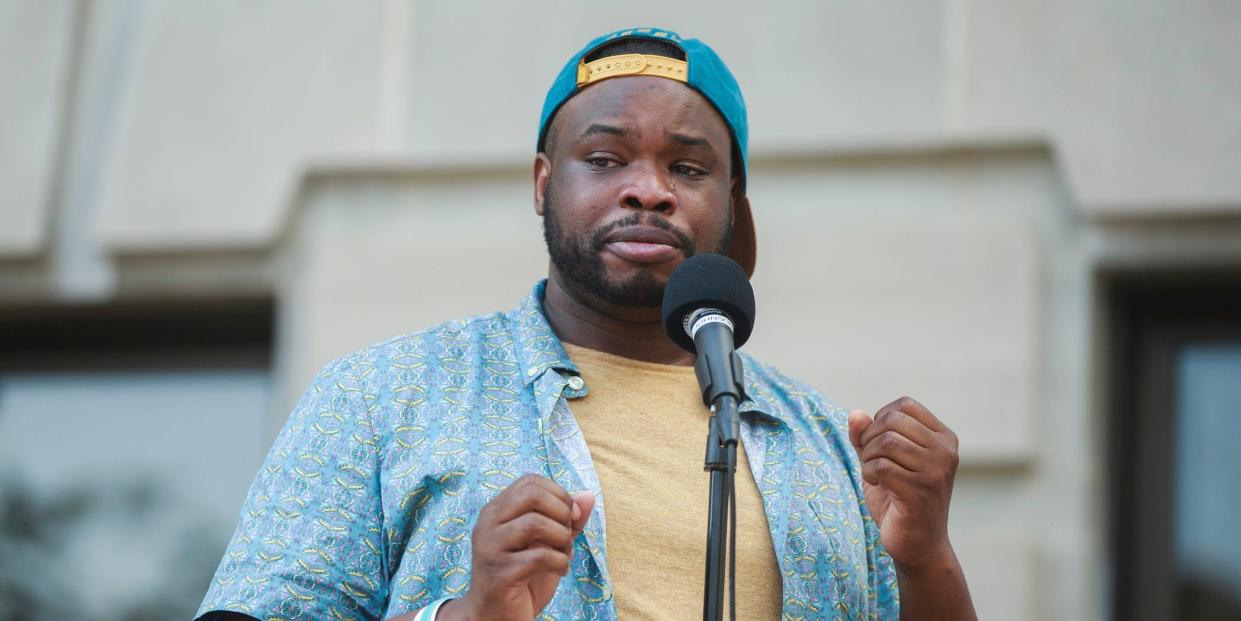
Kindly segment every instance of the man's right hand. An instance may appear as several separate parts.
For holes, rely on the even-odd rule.
[[[530,621],[550,602],[562,576],[569,571],[574,539],[582,531],[595,504],[594,495],[589,492],[571,495],[554,482],[542,476],[527,473],[482,508],[472,534],[472,581],[465,598],[448,602],[439,610],[437,617],[440,621]]]

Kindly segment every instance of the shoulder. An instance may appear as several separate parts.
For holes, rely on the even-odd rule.
[[[516,368],[511,321],[504,313],[491,313],[447,321],[418,331],[396,336],[364,347],[332,360],[323,366],[310,384],[298,408],[328,408],[360,423],[372,424],[376,430],[388,429],[393,417],[421,416],[430,405],[426,397],[434,388],[459,389],[472,384],[471,378],[479,373],[484,365],[493,371],[504,366]]]
[[[409,368],[408,364],[415,364],[441,360],[445,358],[456,359],[468,358],[471,353],[482,348],[503,350],[512,343],[513,326],[511,318],[503,313],[495,312],[446,321],[419,331],[394,336],[386,340],[363,347],[351,353],[333,360],[324,367],[320,374],[342,378],[351,378],[361,381],[372,381],[389,377],[389,371]]]

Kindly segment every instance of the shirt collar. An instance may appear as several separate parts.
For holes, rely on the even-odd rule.
[[[513,327],[516,344],[517,360],[521,367],[524,381],[526,385],[532,384],[549,369],[566,372],[571,375],[580,375],[579,371],[567,354],[560,341],[548,322],[543,310],[542,305],[547,279],[542,279],[534,285],[532,290],[519,305],[507,313],[508,320]]]
[[[745,377],[746,398],[739,406],[740,413],[758,415],[772,421],[782,423],[790,428],[794,428],[794,416],[781,398],[777,395],[771,382],[767,377],[768,369],[760,362],[748,354],[741,353]]]
[[[534,285],[531,292],[513,309],[507,313],[507,317],[514,329],[518,362],[521,366],[525,385],[533,384],[549,369],[573,376],[580,376],[580,372],[570,358],[547,320],[542,304],[547,281],[543,278]],[[777,397],[771,393],[771,386],[765,382],[756,381],[766,372],[764,366],[751,356],[742,353],[745,365],[747,398],[739,408],[742,413],[756,413],[791,426],[793,422],[790,414]]]

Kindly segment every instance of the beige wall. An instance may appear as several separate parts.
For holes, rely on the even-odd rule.
[[[926,402],[961,434],[963,461],[951,526],[984,619],[1098,619],[1106,609],[1106,543],[1095,272],[1111,265],[1239,265],[1241,255],[1241,5],[1225,2],[943,2],[640,3],[617,8],[555,2],[164,2],[0,0],[0,81],[21,86],[0,93],[0,303],[270,295],[277,298],[277,403],[266,429],[270,438],[317,367],[362,345],[464,314],[508,308],[546,271],[539,226],[530,205],[529,160],[542,93],[568,53],[596,33],[627,24],[660,24],[712,43],[734,68],[750,103],[753,162],[751,186],[759,233],[759,324],[749,349],[848,405],[874,409],[905,392]]]
[[[91,159],[76,176],[95,178],[87,210],[94,221],[85,240],[110,252],[269,244],[293,209],[299,180],[312,163],[390,155],[430,163],[519,163],[528,157],[543,91],[565,55],[590,34],[626,24],[659,23],[711,41],[729,61],[749,94],[755,155],[909,148],[955,142],[1042,142],[1052,150],[1076,205],[1088,212],[1114,216],[1180,213],[1236,213],[1241,200],[1241,60],[1236,52],[1241,4],[1204,0],[1178,5],[1114,0],[1076,3],[942,1],[930,2],[645,3],[615,9],[537,0],[529,3],[463,3],[442,1],[169,3],[116,0],[93,2],[6,0],[1,74],[9,85],[0,99],[5,227],[0,252],[30,254],[49,242],[52,203],[65,200],[49,187],[60,131],[73,130],[69,145]],[[73,100],[65,82],[75,75],[79,87]]]
[[[0,228],[0,256],[18,257],[38,253],[47,242],[48,209],[56,163],[57,142],[62,128],[67,78],[71,65],[73,13],[71,4],[63,2],[2,2],[0,6],[0,76],[5,86],[0,92],[0,213],[4,223]]]

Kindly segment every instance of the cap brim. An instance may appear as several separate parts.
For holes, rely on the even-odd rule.
[[[755,268],[756,258],[756,234],[750,204],[748,197],[743,196],[734,200],[733,207],[733,229],[731,242],[726,254],[735,261],[744,269],[748,276],[752,276]]]

